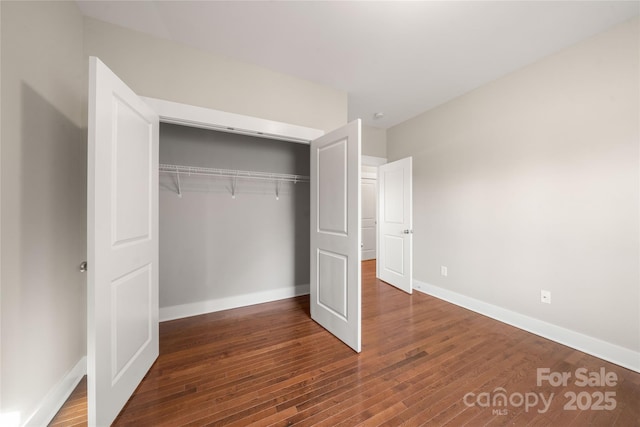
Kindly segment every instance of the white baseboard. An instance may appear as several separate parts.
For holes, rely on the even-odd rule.
[[[159,308],[159,318],[161,322],[224,310],[242,307],[284,299],[309,294],[309,284],[286,288],[283,288],[260,292],[210,300],[186,304],[164,307]]]
[[[57,385],[53,387],[33,413],[25,420],[24,426],[44,426],[48,425],[66,401],[87,371],[87,363],[86,356],[83,356],[76,364],[62,379]]]
[[[570,347],[640,373],[640,353],[614,344],[537,319],[472,298],[461,294],[416,280],[413,280],[413,286],[416,290],[462,307],[518,328]]]

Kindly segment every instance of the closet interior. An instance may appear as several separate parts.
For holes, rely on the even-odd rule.
[[[309,226],[310,222],[309,161],[310,149],[308,145],[224,132],[162,123],[160,128],[159,171],[159,294],[160,320],[178,317],[175,312],[191,315],[206,311],[206,307],[226,306],[221,301],[235,301],[232,305],[239,306],[243,300],[268,299],[270,295],[299,294],[309,292]],[[176,307],[188,308],[176,311]]]

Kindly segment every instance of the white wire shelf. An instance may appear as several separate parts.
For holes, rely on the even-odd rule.
[[[173,174],[176,176],[178,194],[181,198],[182,192],[181,187],[180,176],[201,176],[226,177],[232,179],[232,197],[235,197],[236,184],[237,179],[258,180],[268,181],[276,183],[276,198],[279,198],[279,185],[281,182],[302,183],[308,183],[310,180],[309,176],[290,174],[237,170],[189,166],[165,164],[159,164],[159,172]]]
[[[214,176],[247,179],[266,180],[270,181],[291,182],[295,183],[302,182],[309,182],[309,176],[275,173],[251,171],[223,169],[176,165],[164,164],[160,164],[159,167],[160,172],[188,175],[195,175]]]

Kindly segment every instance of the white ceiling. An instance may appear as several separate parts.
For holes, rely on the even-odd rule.
[[[313,2],[235,1],[77,1],[84,15],[115,24],[330,86],[348,92],[349,119],[362,118],[365,124],[381,128],[388,128],[517,69],[640,14],[639,1],[496,1],[416,1],[412,2],[318,1]],[[383,119],[373,119],[374,112],[384,112]]]

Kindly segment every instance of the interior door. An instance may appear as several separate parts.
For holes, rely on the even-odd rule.
[[[361,196],[362,202],[361,215],[362,213],[361,226],[362,230],[361,232],[362,242],[361,246],[362,260],[371,260],[376,258],[376,249],[377,211],[377,198],[376,179],[366,178],[363,173],[361,184]]]
[[[87,341],[88,416],[90,426],[107,426],[111,424],[159,354],[158,313],[158,152],[159,118],[146,104],[97,58],[91,57],[90,62],[88,149],[88,275]]]
[[[379,230],[379,248],[377,270],[380,279],[408,293],[412,293],[412,245],[413,241],[412,216],[412,158],[410,157],[380,166],[378,170]]]
[[[361,240],[360,211],[360,164],[361,126],[359,119],[311,142],[311,280],[311,317],[330,332],[359,353],[361,349],[361,285],[360,244]]]

